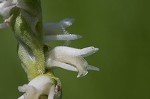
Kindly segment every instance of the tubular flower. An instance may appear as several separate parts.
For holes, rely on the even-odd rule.
[[[42,95],[48,96],[48,99],[60,99],[57,97],[61,97],[60,93],[61,94],[60,86],[61,87],[60,81],[57,79],[57,85],[55,85],[55,83],[54,79],[51,79],[50,77],[43,75],[44,76],[39,76],[30,81],[29,83],[22,86],[19,86],[18,88],[20,92],[24,92],[24,95],[23,95],[17,99],[40,99],[38,98]]]
[[[94,70],[98,71],[99,69],[96,67],[88,65],[87,61],[82,57],[84,57],[88,56],[96,52],[97,50],[98,52],[98,48],[90,47],[85,48],[81,49],[79,49],[63,46],[59,46],[54,48],[48,53],[47,61],[46,59],[47,68],[51,68],[58,67],[68,70],[73,71],[79,72],[78,73],[77,77],[85,76],[88,72],[87,70]]]
[[[43,25],[44,39],[45,42],[59,40],[60,40],[64,41],[62,40],[66,41],[73,40],[81,38],[81,36],[79,35],[73,34],[69,34],[69,32],[68,32],[64,29],[72,25],[73,19],[71,18],[67,18],[65,19],[64,19],[61,21],[57,23],[46,23]]]

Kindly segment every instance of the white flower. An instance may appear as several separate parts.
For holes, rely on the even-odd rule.
[[[64,29],[72,25],[73,19],[69,18],[65,18],[67,19],[64,19],[61,21],[57,23],[46,23],[43,25],[44,37],[44,42],[46,42],[58,40],[62,40],[66,41],[73,40],[81,38],[81,36],[79,35],[74,34],[70,34]]]
[[[37,23],[37,18],[33,17],[32,17],[26,13],[29,12],[34,13],[35,11],[27,6],[24,0],[0,0],[0,15],[3,16],[4,20],[4,21],[5,22],[0,24],[0,28],[4,28],[9,27],[8,22],[9,24],[9,17],[11,17],[10,13],[14,7],[21,9],[20,13],[21,13],[29,24],[28,24],[32,29],[34,33],[35,31],[34,29]]]
[[[98,71],[99,69],[96,67],[88,65],[87,61],[82,57],[84,57],[88,56],[96,52],[97,50],[98,52],[98,48],[90,47],[85,48],[81,49],[79,49],[63,46],[58,46],[54,48],[48,53],[47,61],[46,59],[47,68],[51,68],[58,67],[68,70],[73,71],[79,72],[78,73],[77,77],[85,76],[88,72],[87,70],[94,70]]]
[[[16,2],[13,1],[15,0],[1,0],[0,3],[0,15],[2,15],[4,17],[8,17],[9,15],[10,10],[14,7],[15,7],[16,3]]]
[[[39,76],[30,81],[29,83],[22,86],[19,86],[18,88],[20,92],[24,92],[26,93],[17,99],[40,99],[38,98],[42,95],[48,95],[48,99],[59,99],[61,93],[60,88],[61,85],[59,79],[58,81],[57,79],[58,83],[59,84],[55,85],[53,80],[51,79],[50,78],[50,77],[43,75],[44,76]]]

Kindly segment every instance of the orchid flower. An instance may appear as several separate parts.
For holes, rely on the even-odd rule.
[[[81,49],[79,49],[63,46],[58,46],[54,48],[48,53],[47,61],[46,59],[47,68],[51,68],[58,67],[68,70],[73,71],[79,72],[78,73],[77,77],[85,76],[88,72],[87,70],[94,70],[98,71],[100,70],[96,67],[89,65],[88,65],[87,61],[82,57],[85,57],[95,53],[97,50],[98,52],[98,48],[90,47],[85,48]]]
[[[58,40],[63,40],[61,41],[65,40],[66,41],[73,40],[81,38],[81,36],[80,35],[72,34],[68,34],[70,33],[66,31],[65,28],[66,28],[72,25],[72,24],[74,20],[71,18],[68,18],[64,19],[61,21],[57,23],[46,23],[43,25],[44,37],[44,41],[46,42]]]
[[[29,83],[22,86],[19,86],[18,88],[20,92],[24,92],[24,94],[20,97],[17,99],[40,99],[38,98],[42,95],[44,95],[48,96],[48,99],[60,99],[55,97],[62,97],[60,96],[61,92],[60,88],[61,86],[60,82],[57,78],[57,83],[59,84],[55,85],[54,82],[55,82],[53,78],[52,80],[49,76],[43,75],[44,76],[39,76],[30,81]]]

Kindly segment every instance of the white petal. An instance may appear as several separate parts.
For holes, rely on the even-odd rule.
[[[56,57],[59,56],[69,55],[72,56],[79,56],[80,54],[81,49],[71,48],[73,47],[62,46],[58,46],[52,49],[54,50],[51,50],[51,54],[53,54],[53,52]]]
[[[55,86],[53,85],[50,90],[48,97],[48,99],[61,99],[61,90],[59,88],[61,87],[58,85]]]
[[[10,1],[4,1],[0,3],[0,7],[1,11],[0,9],[0,14],[5,17],[8,17],[9,15],[10,10],[14,7],[15,7],[15,5],[12,0],[8,0]]]
[[[51,86],[50,91],[48,97],[48,99],[54,99],[56,93],[55,92],[55,86],[53,86],[55,85]]]
[[[38,98],[40,95],[41,94],[37,92],[39,91],[35,90],[37,89],[32,86],[25,84],[25,85],[18,87],[18,90],[21,92],[27,92],[22,96],[19,98],[26,99],[38,99]]]
[[[54,58],[54,60],[62,62],[69,64],[73,66],[77,69],[79,73],[78,72],[78,77],[84,76],[88,73],[86,69],[86,66],[88,66],[88,64],[85,59],[80,56],[67,55],[67,53],[63,53],[60,51],[61,52],[56,52],[51,55],[54,55],[49,57]]]
[[[1,10],[3,8],[8,7],[13,4],[12,3],[11,1],[6,1],[2,0],[0,4],[0,5]]]
[[[86,75],[87,75],[88,71],[82,71],[84,72],[79,72],[77,76],[77,78],[82,77]]]
[[[98,48],[90,47],[85,48],[81,49],[74,48],[65,46],[59,46],[55,47],[52,51],[54,53],[57,55],[57,54],[61,54],[62,53],[62,54],[66,54],[74,56],[84,56],[82,57],[88,56],[95,53],[97,50],[98,52]],[[59,53],[57,53],[58,51]],[[61,52],[61,53],[60,53],[60,52]]]
[[[93,54],[99,50],[99,48],[92,47],[89,47],[81,49],[80,55],[84,57],[88,56]]]
[[[55,41],[56,40],[60,41],[67,40],[65,41],[73,40],[81,38],[81,36],[80,35],[72,34],[66,34],[62,35],[48,35],[44,36],[44,42]]]
[[[25,95],[23,95],[18,98],[19,99],[25,99],[24,96]]]
[[[87,68],[87,70],[92,70],[99,71],[99,68],[98,68],[94,66],[88,65]]]
[[[67,18],[63,20],[58,23],[45,23],[43,26],[43,30],[45,35],[48,35],[46,34],[50,35],[63,34],[68,34],[68,33],[65,29],[65,28],[70,26],[71,24],[72,26],[73,19],[69,18]]]
[[[52,81],[49,77],[45,76],[39,76],[30,81],[28,85],[32,86],[38,90],[41,94],[48,94],[51,86],[53,82]]]
[[[63,20],[59,22],[59,25],[65,28],[69,27],[70,26],[71,26],[74,21],[74,19],[72,18],[65,18],[67,19],[63,19]]]
[[[0,10],[0,13],[3,17],[8,18],[10,10],[15,6],[13,5],[8,7],[7,7]]]
[[[29,83],[19,87],[18,88],[20,92],[25,92],[25,94],[18,99],[38,99],[39,96],[44,94],[47,95],[49,94],[50,89],[53,84],[53,81],[47,76],[42,75],[44,76],[39,76],[30,81]]]
[[[61,62],[49,59],[46,61],[47,66],[46,64],[47,69],[48,68],[58,67],[61,68],[72,71],[78,71],[74,66]]]
[[[18,87],[19,92],[26,92],[29,87],[26,83],[25,85],[21,86]]]

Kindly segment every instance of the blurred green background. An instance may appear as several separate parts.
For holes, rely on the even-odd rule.
[[[94,46],[100,48],[100,51],[93,55],[86,58],[89,64],[99,67],[101,70],[98,72],[93,71],[89,71],[89,74],[87,76],[80,78],[76,79],[77,73],[59,69],[56,70],[56,75],[61,78],[62,83],[63,87],[63,99],[150,99],[150,1],[148,0],[42,0],[43,16],[43,21],[46,22],[48,21],[52,22],[56,22],[68,17],[75,18],[75,23],[68,30],[72,33],[76,33],[81,35],[84,37],[81,39],[76,41],[72,41],[71,45],[72,47],[81,48],[89,46]],[[16,41],[12,32],[10,29],[1,29],[0,32],[0,46],[1,44],[0,53],[0,99],[16,99],[22,94],[17,91],[17,86],[22,85],[27,82],[26,75],[20,65],[20,62],[17,56],[16,45]],[[0,20],[2,21],[2,17]]]

